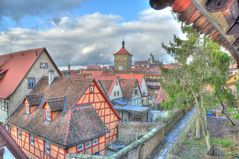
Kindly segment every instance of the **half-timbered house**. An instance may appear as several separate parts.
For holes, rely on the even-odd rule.
[[[45,159],[49,158],[56,159],[65,159],[67,153],[80,153],[105,155],[106,144],[115,140],[117,135],[117,126],[120,118],[95,80],[91,79],[71,77],[58,77],[51,79],[51,78],[43,76],[37,85],[25,99],[21,105],[8,120],[11,135],[28,156],[35,158],[41,158]]]

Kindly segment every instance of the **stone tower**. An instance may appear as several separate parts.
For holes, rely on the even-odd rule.
[[[122,44],[122,48],[114,54],[114,69],[118,71],[130,71],[131,69],[132,63],[132,59],[133,55],[128,52],[125,47],[125,42],[123,39]]]

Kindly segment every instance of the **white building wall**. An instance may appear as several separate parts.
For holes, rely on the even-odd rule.
[[[142,105],[142,97],[140,92],[140,88],[138,86],[136,87],[135,87],[132,93],[131,100],[130,98],[129,104],[132,105],[136,105],[134,106],[138,105],[136,106]],[[137,90],[137,94],[135,94],[135,90]]]
[[[115,99],[122,98],[123,96],[122,90],[120,86],[119,79],[117,78],[114,83],[114,85],[112,91],[109,96],[109,98],[111,101]],[[118,93],[119,91],[119,95],[117,95],[117,91]],[[114,91],[115,93],[116,95],[114,95]]]

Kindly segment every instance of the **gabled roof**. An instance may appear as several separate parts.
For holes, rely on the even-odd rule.
[[[138,83],[136,79],[120,79],[120,83],[122,90],[124,98],[131,99],[131,98],[134,88],[138,86]]]
[[[99,84],[100,84],[107,95],[111,95],[109,94],[111,93],[114,82],[114,80],[98,80]]]
[[[48,77],[42,77],[36,86],[31,92],[30,95],[44,94],[45,103],[48,103],[49,107],[54,111],[61,110],[52,122],[46,123],[44,115],[44,109],[40,108],[37,109],[29,115],[25,114],[25,111],[22,106],[15,111],[15,113],[7,120],[9,124],[14,125],[30,132],[36,135],[44,138],[58,145],[63,147],[67,147],[78,144],[85,141],[102,136],[109,131],[107,129],[91,105],[76,105],[76,103],[83,94],[92,83],[93,82],[97,83],[93,79],[70,77],[56,77],[52,84],[48,85]]]
[[[60,74],[60,72],[45,48],[35,48],[37,49],[26,50],[13,53],[10,54],[0,55],[0,71],[2,76],[0,79],[0,98],[5,99],[9,97],[17,88],[21,82],[30,70],[34,64],[43,52],[45,51],[53,64]]]
[[[101,75],[99,76],[93,76],[100,84],[103,88],[103,89],[108,96],[110,95],[112,91],[116,81],[118,78],[116,75]]]
[[[13,138],[8,133],[2,124],[0,124],[0,145],[2,146],[6,146],[7,148],[15,158],[24,159],[28,159],[28,157],[26,155],[17,144]],[[3,154],[5,149],[2,147],[0,147],[1,152],[2,152]],[[1,159],[1,154],[0,157]]]

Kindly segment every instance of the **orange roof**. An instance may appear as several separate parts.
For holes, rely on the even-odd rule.
[[[138,83],[139,83],[141,87],[142,83],[142,82],[144,78],[144,74],[118,74],[116,75],[123,79],[137,79]]]
[[[122,48],[113,55],[126,55],[133,56],[133,55],[129,53],[125,47],[125,42],[123,39],[122,44]]]
[[[128,52],[126,48],[123,47],[113,55],[127,55],[134,56]]]
[[[45,48],[38,48],[34,49],[22,51],[21,51],[9,54],[1,55],[0,56],[0,69],[4,73],[0,79],[0,98],[5,99],[9,97],[16,89],[38,58],[44,51],[47,52]],[[55,63],[52,60],[53,64]],[[60,73],[59,69],[58,72]]]

